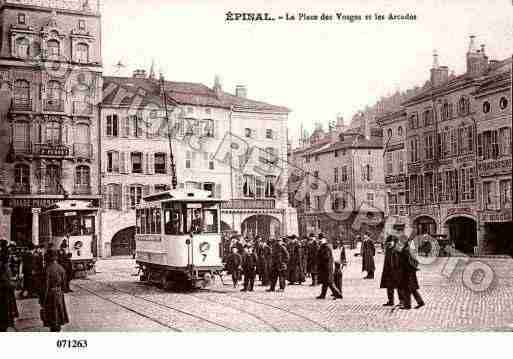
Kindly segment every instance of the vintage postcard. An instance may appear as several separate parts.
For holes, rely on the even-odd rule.
[[[513,4],[510,0],[480,1],[376,1],[207,0],[0,0],[0,326],[2,346],[21,333],[60,332],[55,349],[77,351],[88,349],[88,332],[184,333],[371,332],[513,332],[512,133]]]

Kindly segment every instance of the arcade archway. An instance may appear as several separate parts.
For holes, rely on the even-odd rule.
[[[135,250],[135,232],[136,228],[134,225],[133,227],[129,227],[119,231],[113,237],[111,241],[111,256],[125,256],[132,255]]]
[[[271,216],[267,215],[254,215],[247,218],[242,222],[241,227],[241,235],[250,237],[261,236],[265,238],[273,237],[277,238],[281,236],[281,224],[279,220]]]
[[[454,217],[446,221],[447,226],[449,231],[449,237],[455,245],[456,250],[466,254],[474,254],[474,249],[477,245],[477,226],[475,220],[471,219],[471,218],[459,216],[460,217]]]

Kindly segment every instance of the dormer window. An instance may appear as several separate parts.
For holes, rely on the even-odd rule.
[[[81,19],[78,22],[78,26],[79,30],[84,30],[86,29],[86,25],[85,20]]]
[[[48,54],[49,58],[58,58],[60,55],[60,45],[58,41],[56,40],[50,40],[49,42],[48,40],[47,46]]]
[[[23,13],[19,13],[18,16],[18,24],[21,25],[26,25],[26,15]]]
[[[83,43],[79,43],[76,47],[75,58],[76,56],[76,61],[80,63],[88,63],[89,61],[89,47],[88,45]]]

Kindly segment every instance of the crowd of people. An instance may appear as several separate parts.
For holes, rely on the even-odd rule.
[[[40,316],[44,325],[54,332],[59,332],[62,326],[68,323],[69,319],[64,299],[64,293],[71,293],[70,282],[73,276],[71,257],[65,239],[58,250],[54,248],[48,248],[42,245],[36,246],[29,245],[21,250],[13,245],[9,246],[6,240],[0,240],[0,331],[6,332],[8,328],[15,328],[15,319],[19,316],[16,293],[19,299],[37,298],[41,307]]]
[[[241,292],[253,291],[256,277],[260,280],[262,286],[268,286],[267,291],[274,292],[278,286],[278,291],[284,291],[287,285],[301,285],[309,279],[311,286],[321,285],[321,291],[316,299],[325,299],[329,288],[334,299],[343,299],[343,269],[348,263],[344,244],[339,240],[328,241],[322,233],[316,236],[313,234],[301,239],[294,235],[273,239],[265,239],[261,237],[250,239],[236,235],[224,240],[225,254],[225,268],[231,275],[234,288],[238,287],[239,282],[243,282]],[[418,291],[419,287],[417,277],[418,263],[413,252],[412,238],[388,236],[384,244],[385,258],[380,287],[387,290],[388,301],[383,306],[394,306],[394,292],[398,292],[399,305],[400,309],[412,309],[411,296],[415,298],[417,304],[416,309],[425,305]],[[363,279],[374,279],[376,247],[369,233],[365,233],[356,240],[360,243],[358,255],[362,257],[362,272],[366,273]]]
[[[301,239],[294,235],[272,239],[266,239],[259,237],[252,239],[244,239],[237,235],[224,241],[225,253],[229,253],[225,258],[225,268],[231,274],[234,288],[243,278],[243,286],[241,291],[253,291],[255,279],[258,276],[262,286],[269,286],[268,292],[279,291],[284,291],[287,285],[300,285],[310,280],[310,286],[321,285],[321,293],[317,298],[322,299],[326,297],[327,289],[330,289],[335,299],[342,298],[342,269],[347,263],[345,248],[340,241],[334,241],[331,245],[322,233],[318,235],[311,234],[307,237]]]

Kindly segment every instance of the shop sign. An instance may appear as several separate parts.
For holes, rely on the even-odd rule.
[[[511,222],[512,220],[512,211],[513,210],[509,209],[508,210],[494,211],[485,211],[479,212],[479,221],[483,223],[504,222]]]

